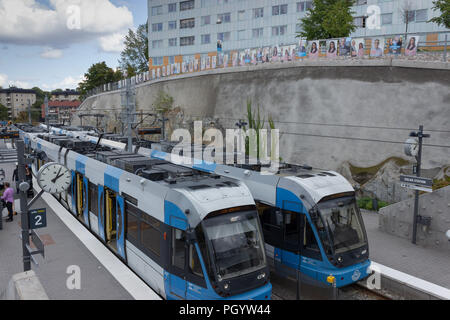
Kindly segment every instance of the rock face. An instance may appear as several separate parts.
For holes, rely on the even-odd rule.
[[[450,242],[444,234],[450,229],[450,186],[438,190],[431,193],[420,196],[419,205],[419,214],[424,217],[431,217],[431,223],[429,228],[419,224],[417,230],[417,244],[429,248],[433,248],[445,251],[450,253]],[[388,233],[407,239],[412,239],[413,225],[413,221],[414,199],[409,199],[381,209],[380,208],[379,228]]]

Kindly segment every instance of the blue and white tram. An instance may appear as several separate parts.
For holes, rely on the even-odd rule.
[[[45,153],[47,161],[57,162],[66,165],[72,172],[72,184],[68,193],[60,195],[58,200],[151,287],[165,299],[242,299],[265,300],[270,299],[272,287],[269,280],[269,272],[259,218],[254,201],[248,188],[239,181],[186,168],[162,161],[147,160],[151,164],[147,177],[139,176],[95,159],[95,153],[77,152],[40,138],[36,134],[20,131],[28,148]],[[37,160],[33,169],[37,171],[44,161]]]
[[[295,272],[300,271],[302,280],[310,284],[326,287],[343,287],[363,279],[371,273],[369,255],[368,241],[362,217],[356,202],[356,194],[350,183],[341,174],[331,171],[318,171],[294,165],[282,164],[278,173],[274,175],[264,175],[259,172],[261,168],[257,166],[242,167],[202,162],[194,162],[193,168],[244,182],[250,190],[255,200],[262,223],[268,259],[277,273],[297,276]],[[139,148],[138,153],[155,159],[171,160],[171,154],[151,149]],[[123,150],[126,145],[115,141],[101,140],[102,144]],[[99,141],[96,137],[85,135],[86,140]],[[56,131],[61,129],[51,128]]]

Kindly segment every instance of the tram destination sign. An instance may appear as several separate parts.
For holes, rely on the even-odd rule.
[[[433,184],[433,183],[432,179],[424,178],[420,177],[410,176],[401,175],[399,180],[405,184],[410,184],[419,186],[427,188],[431,188]]]

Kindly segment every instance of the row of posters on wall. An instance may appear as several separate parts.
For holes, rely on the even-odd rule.
[[[400,35],[391,37],[378,37],[372,38],[368,41],[364,38],[343,38],[338,40],[308,41],[304,39],[300,39],[298,43],[294,45],[268,47],[260,48],[248,49],[240,51],[222,52],[216,55],[211,56],[206,54],[197,59],[193,56],[185,56],[182,63],[175,63],[164,66],[152,70],[152,78],[175,74],[186,73],[199,71],[221,67],[233,67],[272,62],[286,62],[305,58],[314,59],[321,57],[334,58],[339,56],[343,57],[362,58],[367,56],[372,57],[382,57],[388,55],[401,55],[412,56],[416,55],[419,42],[419,36],[413,35],[408,36],[405,44],[404,36]]]

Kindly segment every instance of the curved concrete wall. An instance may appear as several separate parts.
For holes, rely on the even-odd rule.
[[[335,137],[351,137],[402,142],[410,135],[408,130],[373,129],[356,127],[328,126],[284,123],[289,122],[360,125],[405,128],[415,128],[422,124],[428,129],[450,130],[450,66],[444,63],[426,63],[415,61],[378,60],[350,61],[313,61],[212,70],[190,75],[184,75],[148,82],[137,87],[137,110],[150,110],[159,90],[167,91],[175,100],[174,105],[180,107],[187,123],[193,119],[217,119],[222,128],[235,128],[236,118],[246,119],[246,99],[252,99],[254,108],[259,105],[262,115],[267,119],[270,114],[274,120],[286,121],[276,125],[282,132],[299,133]],[[323,168],[338,169],[345,160],[362,167],[375,165],[392,156],[407,158],[403,153],[403,145],[288,134],[284,133],[281,138],[280,154],[283,160],[307,164]],[[111,123],[120,112],[120,92],[111,92],[89,98],[82,104],[81,112],[106,109]],[[450,148],[424,147],[424,168],[439,167],[450,164]],[[433,144],[450,145],[450,133],[431,132],[432,136],[426,143]]]

